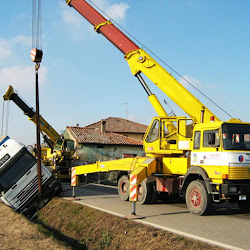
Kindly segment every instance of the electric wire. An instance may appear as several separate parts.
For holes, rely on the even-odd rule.
[[[90,0],[88,0],[92,5],[107,17],[129,36],[135,41],[138,43],[160,61],[166,66],[170,69],[182,79],[186,82],[202,95],[223,112],[229,116],[230,118],[234,118],[232,116],[221,107],[205,94],[203,93],[189,81],[185,78],[179,73],[175,70],[168,64],[164,61],[151,50],[142,43],[134,36],[125,29],[120,25],[101,9],[95,4]]]

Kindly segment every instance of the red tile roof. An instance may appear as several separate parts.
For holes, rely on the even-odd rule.
[[[115,133],[109,132],[101,133],[101,130],[96,128],[77,127],[73,127],[67,126],[66,128],[69,132],[75,139],[77,143],[105,144],[122,145],[142,145],[142,142],[139,140],[121,135]]]
[[[146,132],[147,126],[148,125],[146,125],[132,121],[121,118],[111,117],[102,120],[106,121],[106,130],[107,132],[124,133],[140,133],[144,134]],[[86,126],[86,128],[101,128],[101,121],[99,121],[97,122]]]

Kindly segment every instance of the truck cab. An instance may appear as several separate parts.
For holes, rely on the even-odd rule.
[[[217,122],[205,124],[199,124],[195,126],[193,148],[191,155],[191,166],[204,168],[209,178],[210,184],[208,187],[214,201],[220,201],[227,198],[229,201],[236,202],[246,201],[250,196],[250,123],[243,123],[234,119],[227,122]]]
[[[36,209],[40,207],[53,197],[61,192],[61,185],[54,178],[48,169],[42,165],[42,196],[40,200],[38,198],[38,186],[37,163],[36,158],[29,152],[25,146],[8,137],[0,138],[0,186],[1,200],[14,209],[26,215],[33,213]]]

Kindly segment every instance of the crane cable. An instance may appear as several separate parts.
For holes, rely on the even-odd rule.
[[[223,112],[229,116],[230,118],[234,118],[232,116],[221,107],[205,94],[196,87],[189,81],[185,78],[179,73],[175,70],[158,56],[151,50],[142,43],[134,36],[131,34],[114,20],[107,14],[95,4],[90,0],[87,1],[91,3],[91,4],[106,16],[122,30],[129,36],[134,40],[137,42],[144,48],[148,51],[160,61],[170,69],[182,79],[186,82],[203,96],[207,99],[218,108]]]
[[[41,37],[42,31],[41,12],[41,1],[39,0],[33,0],[32,3],[32,48],[35,48],[40,49],[42,46],[42,41]]]

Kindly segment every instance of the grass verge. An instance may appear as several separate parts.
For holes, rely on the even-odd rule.
[[[36,220],[40,233],[58,240],[67,245],[69,249],[222,249],[207,244],[180,236],[158,229],[121,218],[84,206],[80,204],[64,200],[60,198],[55,198],[43,208],[39,212]]]

